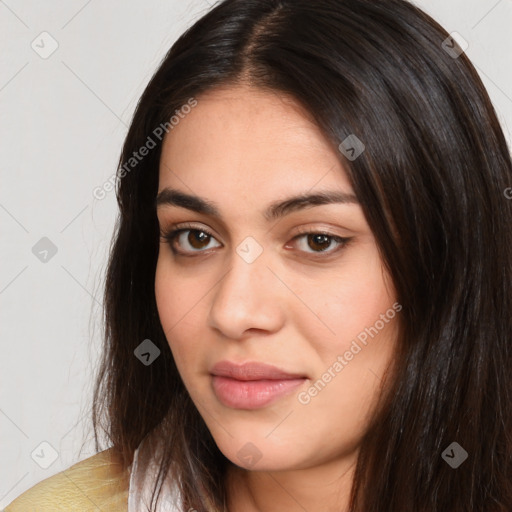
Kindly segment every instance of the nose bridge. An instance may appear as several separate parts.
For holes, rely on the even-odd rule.
[[[257,295],[258,291],[269,277],[270,272],[267,267],[268,261],[268,252],[264,250],[263,246],[253,237],[247,235],[237,246],[233,247],[230,260],[230,269],[223,280],[220,284],[227,299],[237,295],[245,301],[258,299]]]
[[[249,237],[235,247],[231,256],[229,269],[220,281],[212,300],[210,311],[210,325],[218,329],[228,336],[234,338],[241,336],[245,330],[252,328],[264,330],[272,330],[278,327],[280,316],[280,309],[276,295],[276,291],[279,285],[276,278],[267,266],[269,262],[262,247]]]

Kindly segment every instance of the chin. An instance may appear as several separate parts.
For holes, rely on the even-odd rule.
[[[284,471],[294,469],[298,469],[309,466],[311,462],[311,457],[302,455],[297,452],[297,448],[304,445],[299,442],[293,442],[283,443],[278,440],[272,440],[271,437],[265,438],[268,432],[251,435],[244,431],[243,435],[231,437],[224,432],[220,440],[217,435],[214,435],[215,442],[222,453],[234,464],[246,470],[265,471]]]

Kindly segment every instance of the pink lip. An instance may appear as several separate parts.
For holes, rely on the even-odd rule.
[[[221,361],[213,366],[211,372],[213,375],[227,377],[243,381],[264,380],[281,380],[301,378],[307,377],[302,374],[286,372],[275,366],[257,362],[249,362],[242,364],[238,364],[227,361]]]
[[[213,391],[219,400],[226,406],[241,409],[256,409],[267,405],[281,397],[290,393],[307,379],[305,375],[289,373],[274,366],[255,362],[251,362],[239,365],[226,361],[221,361],[211,369]]]

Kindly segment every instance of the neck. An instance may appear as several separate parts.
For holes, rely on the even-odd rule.
[[[281,512],[285,510],[289,512],[333,512],[348,511],[349,498],[355,467],[355,456],[350,459],[334,460],[321,466],[285,471],[250,471],[231,464],[227,472],[228,492],[228,512]]]

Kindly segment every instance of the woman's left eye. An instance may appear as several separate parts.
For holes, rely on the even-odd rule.
[[[192,227],[185,227],[161,233],[162,239],[168,243],[174,253],[185,256],[189,256],[204,252],[205,250],[221,246],[219,245],[210,246],[211,241],[216,241],[213,235],[206,230]],[[317,254],[332,254],[344,248],[352,239],[351,237],[342,237],[325,232],[311,231],[299,233],[291,241],[298,241],[299,251],[314,255]]]
[[[304,252],[309,252],[313,254],[318,253],[328,253],[330,254],[336,252],[346,246],[351,239],[350,237],[342,237],[327,233],[311,231],[297,235],[293,240],[297,240],[304,239],[304,243],[302,245]],[[333,241],[336,244],[333,250],[328,249],[333,246]],[[310,252],[305,248],[311,248],[314,249]]]

